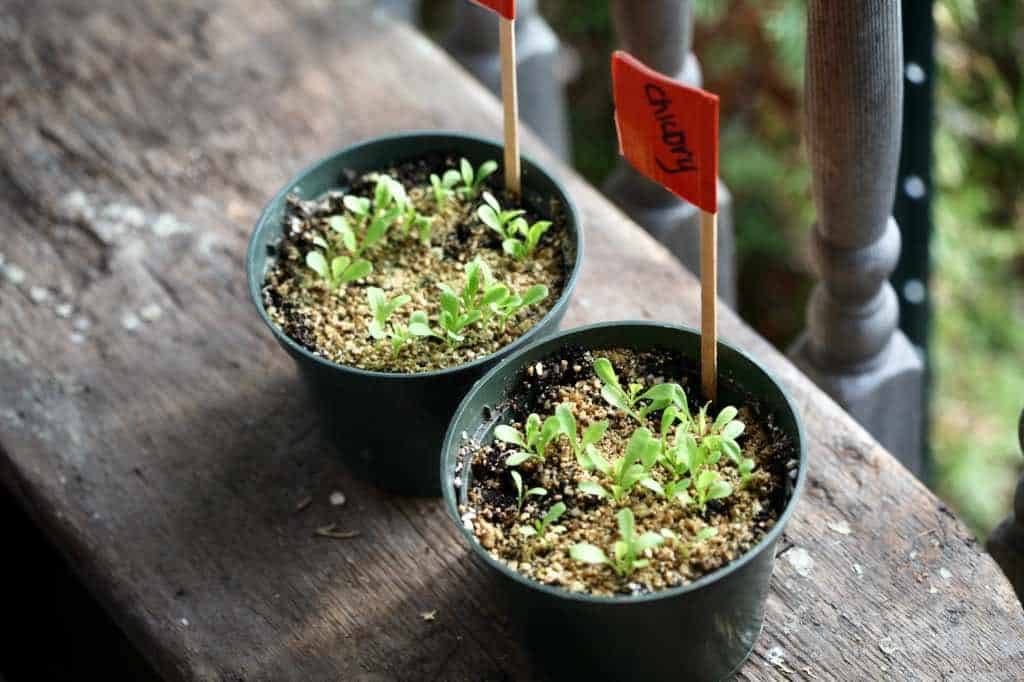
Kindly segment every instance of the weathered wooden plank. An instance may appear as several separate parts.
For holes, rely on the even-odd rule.
[[[245,240],[262,202],[299,167],[327,150],[369,135],[417,127],[455,128],[500,136],[499,110],[491,97],[420,36],[351,2],[235,0],[206,4],[160,0],[130,2],[10,1],[0,42],[0,208],[4,273],[0,284],[0,476],[160,673],[172,679],[530,679],[534,673],[492,607],[484,577],[468,562],[437,501],[393,499],[352,480],[327,449],[292,368],[249,307],[241,264]],[[1009,677],[1024,666],[1024,618],[1005,579],[953,515],[788,362],[725,310],[720,324],[725,337],[757,353],[793,393],[807,422],[812,469],[807,493],[789,529],[776,572],[765,633],[741,677],[881,678]],[[567,324],[637,316],[697,322],[697,284],[670,255],[528,137],[527,150],[553,165],[580,203],[589,236],[587,262]],[[333,522],[361,534],[348,542],[313,538],[314,528]],[[347,493],[347,505],[331,508],[326,497],[337,488]],[[307,495],[314,501],[304,512],[294,508]]]

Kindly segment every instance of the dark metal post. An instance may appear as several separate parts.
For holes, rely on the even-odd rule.
[[[925,366],[924,389],[920,397],[923,416],[922,451],[923,477],[927,478],[930,467],[928,436],[929,418],[928,394],[930,382],[929,333],[931,306],[929,291],[933,188],[931,175],[935,76],[934,48],[935,28],[932,0],[902,0],[902,29],[904,45],[904,120],[896,197],[892,213],[903,234],[901,255],[891,280],[898,297],[900,312],[900,327],[910,342],[917,347]]]

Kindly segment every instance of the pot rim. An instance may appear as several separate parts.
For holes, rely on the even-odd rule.
[[[522,349],[504,359],[477,381],[464,398],[452,418],[442,446],[441,467],[441,487],[446,511],[474,552],[494,569],[523,586],[556,597],[591,604],[626,605],[668,599],[696,591],[727,576],[740,569],[774,544],[785,528],[802,493],[807,473],[807,459],[805,435],[801,418],[790,395],[772,373],[748,353],[720,339],[718,343],[743,357],[764,373],[779,390],[787,407],[794,414],[798,443],[798,475],[791,497],[773,527],[756,545],[728,564],[685,585],[640,595],[603,596],[569,591],[563,588],[546,585],[526,577],[490,556],[479,543],[473,533],[464,527],[458,509],[454,486],[448,474],[448,462],[457,455],[460,437],[455,431],[456,424],[473,403],[476,394],[500,372],[517,361],[534,346]],[[561,331],[546,338],[542,343],[548,343],[593,330],[614,327],[657,327],[674,331],[699,335],[699,330],[682,325],[648,320],[622,320],[596,323]]]
[[[511,342],[486,355],[469,362],[440,369],[414,373],[402,373],[368,370],[338,363],[319,356],[299,344],[277,327],[267,315],[261,296],[262,276],[258,281],[254,266],[258,253],[256,237],[274,205],[286,198],[290,189],[319,167],[360,149],[405,138],[434,138],[449,140],[456,149],[464,142],[482,143],[494,147],[501,157],[501,145],[495,140],[481,136],[446,130],[413,130],[377,136],[341,148],[312,162],[291,177],[262,210],[252,230],[246,252],[245,268],[250,297],[260,317],[276,338],[290,350],[324,367],[365,377],[387,380],[424,379],[446,376],[473,369],[494,361],[495,356],[513,353],[532,341],[558,311],[566,306],[577,282],[583,263],[584,241],[580,216],[570,195],[560,181],[530,156],[521,154],[521,159],[549,181],[562,196],[574,232],[576,253],[573,265],[563,287],[562,293],[543,317],[538,320],[531,328]]]

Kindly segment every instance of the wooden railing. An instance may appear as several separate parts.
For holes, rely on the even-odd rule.
[[[812,191],[818,219],[811,232],[810,253],[819,282],[809,300],[806,331],[790,351],[790,358],[918,476],[922,473],[923,362],[898,327],[898,300],[888,280],[899,258],[901,236],[891,212],[896,186],[902,118],[903,59],[899,0],[863,0],[853,3],[812,0],[808,4],[806,78],[806,142],[812,170]]]
[[[792,359],[918,476],[923,473],[924,367],[919,353],[898,328],[899,305],[889,279],[900,255],[900,230],[891,215],[900,149],[903,84],[902,30],[900,0],[867,0],[853,4],[811,0],[808,5],[806,101],[806,135],[812,171],[812,188],[818,219],[811,232],[810,249],[818,282],[809,301],[806,330],[789,352]],[[654,68],[695,86],[701,83],[700,63],[692,51],[693,5],[692,0],[610,0],[617,35],[623,47]],[[538,14],[535,0],[519,3],[519,34],[523,44],[520,87],[544,95],[524,98],[521,107],[523,120],[557,150],[565,153],[564,94],[554,72],[559,43]],[[697,211],[644,178],[622,160],[603,188],[607,195],[673,252],[692,271],[697,272]],[[498,63],[493,15],[461,0],[455,6],[456,26],[443,44],[493,91],[498,90]],[[728,191],[721,191],[719,290],[726,301],[735,303],[736,279],[731,201]]]

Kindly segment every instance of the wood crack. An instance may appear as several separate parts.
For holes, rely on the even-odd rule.
[[[168,278],[157,270],[147,262],[143,261],[142,264],[144,269],[164,293],[178,309],[184,312],[185,307],[181,298],[176,289]]]

